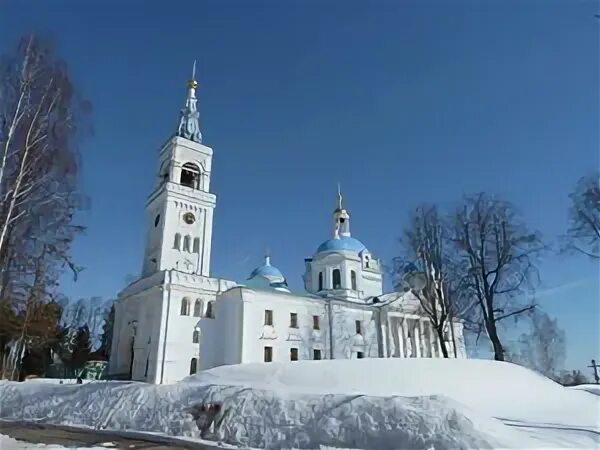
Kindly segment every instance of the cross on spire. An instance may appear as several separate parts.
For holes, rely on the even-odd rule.
[[[342,199],[343,201],[341,190],[341,186],[339,182],[338,181],[337,188],[337,198],[338,204],[337,208],[340,210],[342,210],[343,209],[342,204]]]

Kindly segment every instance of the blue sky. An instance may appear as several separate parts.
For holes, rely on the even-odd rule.
[[[23,33],[33,31],[50,34],[69,65],[79,90],[93,103],[94,135],[82,144],[84,189],[91,199],[91,209],[78,217],[89,229],[75,244],[74,257],[86,268],[76,284],[65,279],[64,292],[74,297],[115,296],[129,274],[139,274],[144,240],[144,205],[156,168],[158,147],[175,129],[193,59],[198,59],[199,101],[204,142],[214,148],[212,190],[217,194],[212,265],[212,274],[241,281],[260,262],[266,247],[293,287],[300,288],[303,262],[329,234],[337,181],[341,182],[352,220],[352,232],[386,262],[399,253],[398,238],[411,210],[421,202],[434,202],[449,208],[465,194],[484,190],[514,201],[528,222],[551,242],[567,228],[568,195],[579,177],[598,168],[598,57],[599,53],[597,7],[594,1],[399,1],[363,2],[342,1],[100,2],[5,0],[0,2],[0,52],[12,47]],[[583,368],[592,357],[600,360],[599,268],[586,258],[550,255],[541,266],[542,285],[537,295],[544,309],[558,318],[568,335],[568,367]]]

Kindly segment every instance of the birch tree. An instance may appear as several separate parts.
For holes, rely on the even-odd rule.
[[[566,240],[568,249],[573,249],[590,257],[596,259],[600,259],[600,173],[596,172],[592,174],[582,178],[578,182],[574,192],[569,195],[571,202],[569,213],[569,226]]]
[[[86,203],[79,191],[79,163],[78,143],[82,130],[88,131],[86,119],[89,106],[77,96],[70,80],[66,65],[57,56],[49,43],[35,36],[25,37],[14,53],[3,57],[0,61],[0,300],[18,316],[19,331],[4,339],[17,348],[23,348],[33,341],[35,328],[27,325],[35,321],[41,305],[56,299],[58,295],[58,280],[66,267],[76,275],[80,269],[71,259],[70,250],[74,237],[84,229],[74,222],[74,214]],[[9,371],[14,374],[15,365]]]
[[[539,232],[531,232],[520,218],[511,204],[482,193],[465,199],[464,205],[454,213],[452,239],[465,267],[468,292],[472,294],[477,306],[478,317],[491,342],[496,360],[504,360],[504,350],[498,331],[498,324],[511,317],[517,320],[521,315],[531,313],[536,306],[532,296],[538,280],[537,261],[545,247]]]

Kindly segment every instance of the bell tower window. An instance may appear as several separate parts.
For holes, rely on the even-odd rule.
[[[192,163],[186,163],[182,166],[180,180],[180,184],[186,186],[190,187],[194,189],[199,189],[200,185],[200,172],[198,166]]]
[[[340,289],[341,287],[341,274],[339,269],[334,269],[332,273],[333,285],[333,289]]]

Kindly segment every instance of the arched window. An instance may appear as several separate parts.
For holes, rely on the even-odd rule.
[[[357,290],[356,272],[353,270],[351,270],[351,289],[353,290]]]
[[[206,313],[205,317],[210,318],[214,318],[214,301],[209,301],[207,304]]]
[[[191,236],[187,235],[184,237],[183,244],[183,251],[190,252],[191,250]]]
[[[190,375],[197,373],[197,358],[193,358],[191,359],[190,368]]]
[[[318,277],[318,291],[322,291],[323,289],[323,272],[319,272]]]
[[[187,163],[182,166],[180,180],[180,184],[196,189],[199,189],[200,173],[199,167],[192,163]]]
[[[190,310],[190,302],[188,298],[183,298],[181,302],[181,304],[180,315],[189,316]]]
[[[181,235],[178,233],[176,233],[174,239],[174,241],[173,248],[179,250],[181,246]]]
[[[195,301],[194,308],[194,314],[193,312],[194,317],[201,317],[202,315],[202,308],[203,310],[202,300],[198,299]]]
[[[193,335],[192,342],[195,344],[199,343],[199,338],[200,334],[199,330],[194,330]]]
[[[194,238],[193,245],[193,253],[197,253],[196,254],[200,253],[200,239],[198,238]]]
[[[334,269],[332,273],[333,285],[333,289],[340,289],[341,287],[341,274],[339,269]]]

